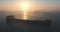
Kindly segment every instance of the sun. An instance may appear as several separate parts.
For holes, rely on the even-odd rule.
[[[28,9],[29,5],[27,2],[23,2],[21,5],[22,9],[24,10]]]

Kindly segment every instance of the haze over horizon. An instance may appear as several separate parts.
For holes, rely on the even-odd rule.
[[[60,0],[0,0],[0,11],[1,9],[6,10],[21,10],[21,2],[27,2],[30,6],[29,5],[29,10],[37,10],[42,9],[43,11],[43,9],[47,10],[45,9],[49,10],[53,9],[51,10],[58,9],[60,8]]]

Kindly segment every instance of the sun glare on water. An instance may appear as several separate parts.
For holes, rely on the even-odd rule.
[[[23,18],[21,19],[27,20],[27,15],[28,7],[29,7],[28,3],[24,2],[21,4],[21,7],[23,11]]]

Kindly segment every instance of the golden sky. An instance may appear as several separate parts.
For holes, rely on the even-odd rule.
[[[42,9],[49,9],[54,8],[52,9],[57,8],[59,8],[60,6],[59,2],[60,4],[59,0],[0,0],[0,9],[7,10],[21,10],[21,6],[22,4],[20,3],[24,2],[22,3],[27,2],[29,5],[29,10],[34,10],[39,9],[37,10]]]

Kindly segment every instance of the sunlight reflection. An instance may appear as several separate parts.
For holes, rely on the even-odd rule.
[[[23,19],[26,20],[27,20],[27,13],[28,12],[24,11]]]

